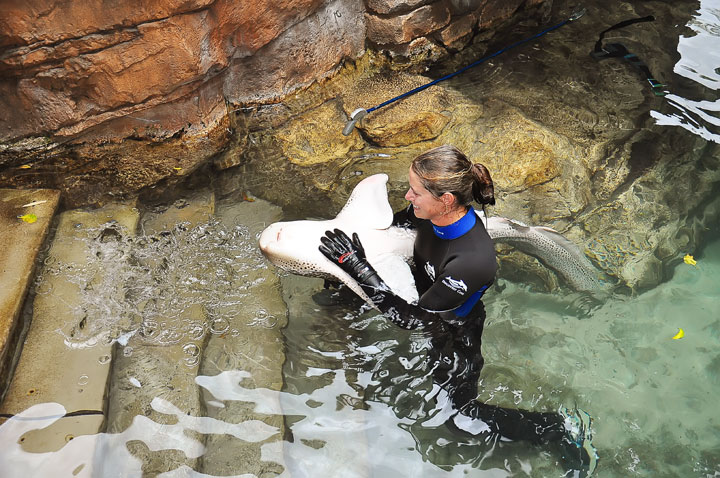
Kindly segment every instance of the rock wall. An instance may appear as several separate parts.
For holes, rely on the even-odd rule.
[[[533,6],[543,0],[502,2],[498,0],[369,0],[365,3],[352,0],[306,0],[237,2],[232,0],[134,0],[111,6],[100,0],[57,2],[33,0],[5,2],[0,18],[0,185],[27,187],[47,186],[63,189],[66,204],[77,205],[101,201],[104,189],[113,195],[131,193],[161,181],[181,177],[223,149],[228,139],[228,112],[249,105],[277,104],[290,94],[332,75],[346,59],[354,60],[364,52],[366,43],[404,59],[431,49],[435,58],[467,44],[476,31],[492,29],[526,4]],[[17,166],[33,167],[40,161],[42,168],[17,172]],[[137,144],[130,146],[120,141],[130,138]]]

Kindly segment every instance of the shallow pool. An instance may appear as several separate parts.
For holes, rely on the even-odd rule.
[[[0,466],[3,476],[160,477],[455,477],[562,477],[567,471],[555,450],[504,441],[490,443],[456,433],[445,426],[444,396],[428,373],[428,335],[404,331],[355,300],[320,306],[312,297],[323,290],[323,280],[289,275],[270,266],[257,249],[257,235],[267,224],[286,218],[327,215],[318,203],[283,209],[248,194],[242,187],[231,193],[217,193],[205,218],[188,222],[180,215],[166,228],[158,228],[156,219],[165,213],[195,208],[195,191],[163,206],[141,205],[136,231],[116,223],[74,228],[82,234],[67,242],[84,247],[79,260],[45,258],[36,281],[35,303],[57,296],[60,288],[72,288],[76,302],[62,302],[70,319],[52,332],[65,344],[68,363],[84,352],[88,365],[63,386],[81,396],[95,386],[108,399],[96,409],[72,410],[43,399],[0,425]],[[635,295],[618,294],[599,302],[565,289],[545,294],[502,277],[486,295],[487,320],[481,350],[485,360],[477,399],[506,407],[553,411],[562,406],[579,406],[592,414],[599,477],[720,477],[720,425],[715,406],[720,390],[720,317],[717,304],[720,293],[720,230],[707,230],[705,248],[689,251],[697,264],[679,262],[670,279],[651,290]],[[718,143],[718,101],[720,3],[703,0],[688,27],[698,35],[676,34],[679,58],[674,72],[690,81],[667,97],[667,105],[651,113],[658,125],[681,129]],[[37,436],[83,414],[102,417],[101,433],[63,434],[60,445],[37,445]],[[530,75],[529,59],[519,54],[485,80],[499,82]],[[270,182],[249,177],[243,180],[250,190],[272,187]],[[470,75],[455,84],[471,92],[480,77]],[[42,392],[44,383],[27,390],[28,396]]]

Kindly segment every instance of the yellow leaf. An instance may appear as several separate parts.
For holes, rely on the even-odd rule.
[[[180,167],[174,167],[173,169],[177,171],[181,171],[183,169]]]
[[[681,328],[679,328],[678,333],[674,336],[672,338],[673,340],[677,340],[683,338],[684,336],[684,330]]]
[[[18,217],[23,221],[27,223],[33,223],[37,221],[37,216],[34,214],[26,214]]]
[[[18,168],[23,169],[29,169],[33,166],[26,164],[24,165],[22,165]]]
[[[697,264],[696,261],[692,255],[686,254],[683,259],[685,263],[691,265],[695,265]]]

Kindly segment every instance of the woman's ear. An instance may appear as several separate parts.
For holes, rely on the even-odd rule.
[[[449,192],[445,192],[441,197],[442,202],[444,203],[446,207],[451,207],[453,204],[455,200],[455,196],[451,193]]]

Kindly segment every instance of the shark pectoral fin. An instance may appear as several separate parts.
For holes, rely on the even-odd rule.
[[[386,229],[392,224],[393,212],[388,200],[387,186],[388,176],[384,174],[377,174],[366,178],[356,185],[346,204],[337,216],[336,220],[351,223],[357,228]]]
[[[363,290],[356,280],[355,280],[345,272],[336,265],[333,264],[328,261],[328,265],[332,268],[327,272],[341,282],[349,288],[369,305],[375,307],[372,301]]]
[[[409,303],[415,304],[419,299],[415,284],[414,277],[408,264],[399,256],[392,254],[385,254],[373,259],[372,264],[378,274],[394,293]]]

